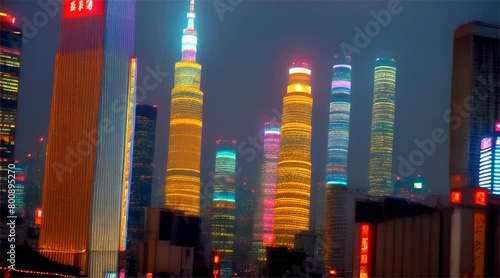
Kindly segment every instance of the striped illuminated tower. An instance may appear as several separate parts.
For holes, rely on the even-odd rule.
[[[203,93],[200,89],[201,65],[196,62],[196,54],[197,36],[194,27],[194,0],[190,0],[190,10],[187,14],[188,26],[183,32],[182,43],[182,61],[176,63],[174,85],[171,95],[170,132],[169,136],[165,197],[166,206],[172,210],[181,211],[188,215],[199,216],[200,206],[200,159],[201,153],[202,119]]]
[[[116,274],[119,252],[126,249],[127,213],[132,155],[135,103],[136,58],[132,57],[134,45],[135,23],[135,1],[65,0],[62,5],[63,9],[59,50],[55,59],[54,79],[42,200],[43,218],[40,235],[39,250],[43,255],[60,263],[82,267],[82,274],[90,277],[105,277]]]
[[[348,155],[349,133],[350,105],[351,77],[351,72],[350,57],[336,57],[335,65],[333,67],[333,71],[331,93],[331,98],[329,110],[328,144],[327,157],[326,181],[327,185],[347,185],[347,165]]]
[[[221,258],[221,277],[232,277],[232,263],[234,256],[235,224],[235,196],[236,188],[235,181],[236,159],[236,141],[224,140],[216,140],[217,146],[215,164],[214,189],[212,206],[212,243],[213,251],[220,252]]]
[[[393,143],[395,105],[396,68],[395,59],[384,59],[378,58],[375,63],[374,84],[374,91],[372,117],[371,140],[370,151],[369,174],[369,195],[374,196],[389,196],[392,192],[392,165]]]
[[[278,157],[276,193],[273,232],[275,237],[274,246],[286,246],[293,249],[295,233],[309,229],[310,193],[311,171],[310,151],[311,147],[311,130],[312,106],[313,102],[310,83],[311,72],[306,63],[294,63],[289,70],[289,84],[287,88],[287,93],[283,100],[281,135],[280,149]]]
[[[258,190],[258,204],[257,204],[253,237],[252,251],[253,261],[264,261],[266,257],[265,246],[271,246],[274,240],[273,231],[274,209],[276,189],[276,180],[278,156],[280,145],[280,123],[274,123],[266,122],[264,129],[264,146],[263,161],[261,165],[261,169],[260,184]]]
[[[326,180],[326,199],[325,224],[324,229],[325,233],[324,252],[325,265],[327,270],[334,269],[345,269],[344,263],[346,244],[346,233],[348,232],[347,221],[347,213],[345,203],[346,195],[343,189],[348,185],[347,174],[349,135],[350,107],[351,77],[351,60],[350,56],[343,57],[335,56],[332,75],[331,94],[329,113],[328,142],[327,157]]]

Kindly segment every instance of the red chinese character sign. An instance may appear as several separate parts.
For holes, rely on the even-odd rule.
[[[371,255],[372,237],[371,238],[372,233],[371,228],[373,227],[369,224],[365,223],[361,223],[360,228],[360,261],[359,278],[370,278],[371,259]]]
[[[104,0],[64,0],[64,5],[63,18],[70,18],[101,15],[104,13]]]

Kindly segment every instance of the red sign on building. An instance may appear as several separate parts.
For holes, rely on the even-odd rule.
[[[64,0],[63,11],[63,18],[70,18],[101,15],[104,13],[104,0]]]
[[[372,240],[372,233],[371,229],[372,229],[371,225],[366,223],[361,223],[360,227],[361,231],[360,236],[360,261],[359,278],[366,278],[370,277],[371,269],[371,264]]]

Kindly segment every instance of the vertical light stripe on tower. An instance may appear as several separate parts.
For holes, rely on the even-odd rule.
[[[375,63],[374,86],[371,135],[369,171],[369,195],[376,196],[389,196],[392,192],[392,164],[393,144],[394,126],[395,104],[396,66],[394,59],[382,59],[378,58]]]
[[[275,238],[274,245],[294,248],[294,239],[297,232],[309,229],[310,195],[311,169],[310,153],[311,145],[311,132],[312,108],[313,100],[311,96],[311,88],[310,84],[311,70],[307,68],[307,63],[294,64],[289,70],[289,83],[286,95],[283,99],[280,151],[278,157],[276,194],[273,231]]]

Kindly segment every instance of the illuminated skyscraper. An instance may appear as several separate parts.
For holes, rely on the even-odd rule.
[[[214,185],[212,217],[212,245],[213,251],[218,251],[221,255],[221,278],[232,277],[232,267],[234,255],[235,227],[235,194],[236,190],[235,186],[236,156],[236,141],[222,140],[217,140],[217,152],[216,150]]]
[[[15,18],[0,11],[0,32],[1,36],[0,53],[0,205],[7,205],[8,173],[8,165],[14,163],[14,154],[18,100],[22,38],[21,29],[14,26]]]
[[[280,145],[280,123],[274,123],[266,122],[264,129],[264,147],[263,160],[261,166],[261,172],[259,187],[257,191],[258,197],[258,201],[256,210],[252,249],[252,258],[254,264],[258,261],[264,262],[266,256],[265,246],[271,246],[274,240],[273,231],[274,210],[276,189],[276,180],[278,160],[278,156]]]
[[[134,256],[137,255],[139,242],[144,239],[145,215],[145,207],[151,207],[151,199],[153,178],[154,158],[155,134],[156,127],[157,105],[152,105],[138,104],[136,107],[134,138],[132,178],[131,182],[129,211],[128,232],[129,249]]]
[[[313,102],[310,83],[311,71],[306,63],[294,64],[289,70],[289,84],[287,88],[287,93],[283,100],[280,149],[278,157],[276,194],[275,203],[273,233],[275,238],[274,245],[293,248],[295,234],[301,231],[309,229],[310,196],[311,180],[311,163],[310,159],[312,106]]]
[[[325,225],[324,230],[325,234],[324,251],[325,266],[327,271],[333,269],[339,271],[346,269],[348,264],[345,260],[346,246],[348,246],[348,234],[353,232],[353,223],[348,223],[348,214],[349,194],[345,188],[348,184],[347,174],[347,170],[349,139],[350,105],[351,77],[351,60],[350,56],[344,57],[335,56],[332,78],[328,136],[327,165],[326,172],[326,198]]]
[[[350,57],[336,57],[333,69],[329,115],[328,142],[326,180],[327,185],[347,185],[347,165],[348,155],[349,133],[350,105],[351,77],[351,68]]]
[[[449,136],[449,158],[450,190],[468,186],[479,186],[480,158],[480,148],[481,140],[491,135],[492,128],[500,119],[500,26],[478,22],[471,22],[458,27],[454,32],[450,112],[447,119],[450,123]]]
[[[39,250],[43,255],[60,263],[81,267],[83,275],[90,277],[105,277],[116,274],[118,267],[118,253],[126,249],[127,214],[133,143],[133,130],[135,118],[135,89],[137,60],[133,56],[135,29],[135,1],[66,0],[63,4],[60,44],[55,61],[54,79],[42,200],[43,222],[41,226]]]
[[[496,128],[494,136],[490,136],[485,138],[481,140],[480,150],[479,183],[479,187],[487,189],[493,194],[500,195],[500,122],[496,123]]]
[[[384,59],[378,58],[375,63],[374,84],[374,91],[372,117],[371,139],[370,150],[369,175],[369,195],[374,196],[390,196],[392,192],[392,166],[393,144],[395,105],[396,69],[396,64],[394,59]]]
[[[195,13],[194,8],[194,0],[190,0],[190,10],[187,14],[188,22],[187,28],[183,30],[182,45],[182,61],[176,63],[174,85],[171,96],[170,132],[168,146],[168,155],[166,179],[165,200],[167,208],[183,212],[188,215],[199,216],[200,206],[200,160],[201,154],[202,120],[203,93],[200,89],[201,65],[196,62],[197,36],[194,26]]]

